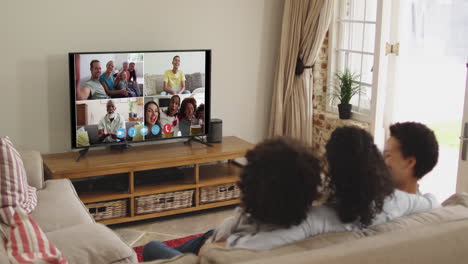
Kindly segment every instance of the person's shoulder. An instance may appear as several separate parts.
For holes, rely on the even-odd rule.
[[[92,88],[95,84],[96,82],[90,79],[86,81],[85,82],[83,87],[88,87]]]
[[[420,195],[426,198],[426,199],[430,201],[433,208],[439,207],[441,206],[440,203],[435,195],[431,193],[427,193]]]
[[[171,73],[173,71],[170,69],[166,70],[165,70],[164,74],[167,75]]]

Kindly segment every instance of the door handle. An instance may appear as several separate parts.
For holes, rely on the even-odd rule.
[[[463,137],[460,137],[460,140],[462,140],[461,159],[464,161],[468,160],[467,159],[468,140],[468,122],[467,122],[464,124]]]

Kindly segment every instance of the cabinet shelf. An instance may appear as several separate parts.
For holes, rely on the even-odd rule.
[[[129,193],[118,192],[104,191],[98,191],[100,192],[84,193],[80,193],[79,196],[83,203],[88,203],[101,202],[120,199],[126,198],[130,198],[132,195]]]
[[[221,164],[200,166],[200,179],[198,187],[202,187],[221,184],[235,182],[239,181],[239,176],[243,169],[238,166],[231,163],[225,163]]]

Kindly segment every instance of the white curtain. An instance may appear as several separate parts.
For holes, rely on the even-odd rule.
[[[334,0],[286,0],[284,9],[279,58],[275,78],[272,105],[272,113],[270,123],[270,136],[274,136],[285,135],[300,139],[309,144],[312,144],[312,123],[313,109],[312,105],[313,91],[313,83],[312,68],[307,68],[307,66],[312,66],[315,62],[329,27],[333,11],[333,4]],[[298,57],[306,67],[300,75],[295,74]]]

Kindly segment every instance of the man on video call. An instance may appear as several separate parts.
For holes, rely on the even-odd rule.
[[[99,78],[101,74],[101,66],[99,60],[92,60],[90,64],[91,78],[90,80],[86,81],[85,85],[81,88],[77,88],[77,100],[100,99],[109,99],[104,88],[100,82]]]
[[[117,129],[121,128],[125,129],[125,120],[120,114],[115,112],[116,108],[112,100],[109,100],[106,105],[107,113],[100,121],[98,125],[98,137],[101,142],[118,142],[119,140],[117,136]]]
[[[174,56],[172,61],[173,69],[171,70],[166,70],[163,77],[163,89],[164,91],[160,94],[163,95],[187,94],[191,92],[185,89],[185,76],[183,72],[179,70],[180,62],[180,58],[177,54],[176,56]]]

